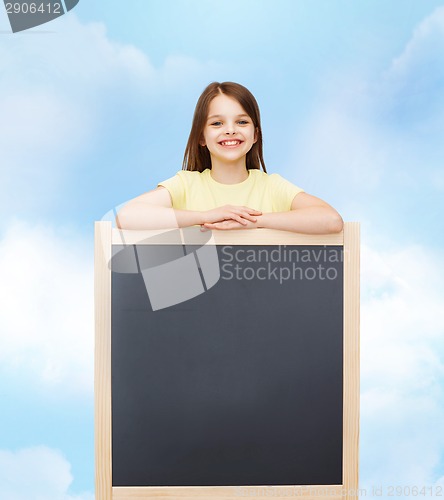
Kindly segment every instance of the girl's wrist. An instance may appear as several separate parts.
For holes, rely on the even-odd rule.
[[[202,225],[206,222],[208,222],[205,217],[206,211],[195,211],[197,219],[197,224]]]
[[[261,214],[263,215],[256,216],[256,217],[257,220],[255,224],[257,228],[263,228],[267,226],[263,225],[266,223],[266,218],[265,214]]]
[[[186,227],[196,225],[201,225],[207,222],[205,215],[205,212],[201,211],[194,211],[182,209],[175,209],[174,212],[176,219],[178,227]]]

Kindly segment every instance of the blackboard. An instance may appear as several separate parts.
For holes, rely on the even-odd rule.
[[[192,299],[158,311],[152,311],[141,273],[112,273],[111,371],[112,375],[112,486],[184,486],[297,485],[342,484],[343,400],[343,272],[342,246],[285,246],[284,251],[278,246],[243,246],[217,246],[222,276],[212,288]],[[171,255],[176,250],[166,245],[155,248],[160,254]],[[115,245],[114,251],[124,250]]]
[[[111,222],[95,222],[95,467],[96,498],[103,500],[154,499],[181,500],[185,499],[228,500],[241,496],[309,496],[313,500],[354,500],[358,499],[359,443],[359,222],[346,222],[342,233],[326,235],[307,235],[275,230],[213,231],[207,242],[185,230],[165,231],[131,231],[112,229]],[[194,264],[193,274],[183,264]],[[172,287],[178,277],[183,287]],[[127,251],[133,258],[120,258]]]

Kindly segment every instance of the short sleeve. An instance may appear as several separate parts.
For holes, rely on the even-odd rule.
[[[304,192],[304,190],[285,179],[278,174],[270,174],[270,185],[272,197],[273,211],[277,212],[290,211],[292,202],[295,196],[301,192]]]
[[[172,204],[173,208],[180,209],[184,209],[186,202],[186,188],[183,177],[180,175],[181,171],[179,171],[176,175],[162,182],[158,183],[158,186],[162,186],[166,188],[169,192],[172,200]]]

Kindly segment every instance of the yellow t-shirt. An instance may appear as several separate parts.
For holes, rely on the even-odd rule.
[[[235,184],[223,184],[214,180],[210,174],[211,170],[207,169],[202,172],[181,170],[174,176],[158,184],[168,189],[172,199],[173,208],[178,209],[204,211],[228,204],[233,205],[244,206],[265,212],[281,212],[290,210],[294,197],[303,190],[285,179],[278,174],[268,174],[258,169],[249,169],[249,176],[245,181]]]

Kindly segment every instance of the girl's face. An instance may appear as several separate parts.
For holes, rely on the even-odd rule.
[[[257,140],[255,127],[252,120],[241,106],[238,101],[224,94],[220,94],[213,99],[210,104],[207,120],[204,127],[202,146],[207,146],[211,156],[212,164],[215,161],[226,163],[230,163],[245,162],[247,154]]]

